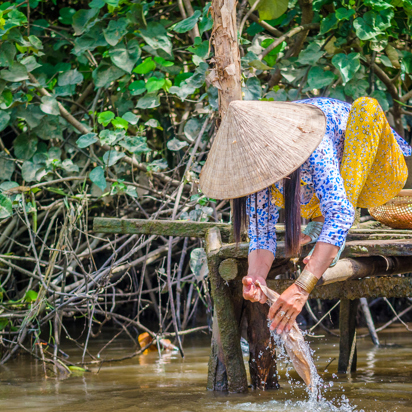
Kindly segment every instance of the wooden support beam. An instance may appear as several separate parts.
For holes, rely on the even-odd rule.
[[[208,230],[214,227],[218,228],[224,241],[229,241],[232,225],[208,222],[198,222],[157,220],[135,219],[101,218],[94,218],[93,225],[93,231],[97,233],[135,234],[158,235],[180,237],[187,237],[204,238]]]
[[[342,257],[355,257],[380,256],[412,256],[412,239],[396,239],[392,240],[377,240],[359,241],[361,240],[347,242]],[[234,244],[227,244],[223,245],[219,253],[219,257],[223,259],[232,258],[243,259],[247,259],[248,255],[249,243],[239,243],[238,245]],[[277,258],[286,258],[284,242],[280,241],[277,245]],[[302,248],[300,257],[304,257],[309,253],[313,246],[314,245],[307,245]]]
[[[128,219],[98,217],[94,218],[93,229],[95,233],[139,234],[144,234],[185,237],[204,237],[207,230],[212,227],[218,227],[225,242],[229,240],[231,232],[231,225],[229,224],[206,222],[193,222],[162,220]],[[347,239],[347,243],[357,240],[369,239],[369,243],[377,243],[370,240],[412,239],[412,230],[390,229],[350,229]],[[276,231],[278,239],[283,241],[285,229],[283,224],[276,224]],[[247,249],[249,244],[245,243],[240,244],[242,251]],[[302,229],[306,228],[303,225]]]
[[[315,299],[322,299],[326,300],[335,299],[356,299],[362,297],[370,298],[383,297],[412,297],[412,278],[408,277],[374,277],[355,280],[348,280],[344,282],[339,282],[322,286],[316,286],[314,290],[310,293],[310,298]],[[290,279],[279,279],[277,280],[267,280],[268,287],[280,293],[287,289],[294,281]]]
[[[346,299],[341,299],[340,306],[339,324],[340,334],[339,359],[338,366],[338,373],[347,373],[349,364],[352,346],[355,345],[353,357],[350,371],[355,373],[356,369],[357,358],[356,341],[354,340],[356,327],[356,314],[359,302],[359,299],[352,300]]]
[[[252,389],[270,390],[279,388],[277,377],[276,360],[275,343],[269,331],[267,317],[268,319],[269,306],[257,303],[253,303],[249,301],[245,301],[245,314],[247,321],[247,334],[249,346],[249,366]]]
[[[374,256],[372,257],[367,257],[351,259],[341,259],[333,268],[328,268],[319,281],[317,286],[354,279],[357,279],[367,277],[373,277],[386,275],[401,274],[412,272],[412,257],[380,256]]]
[[[367,277],[397,275],[412,272],[412,257],[393,257],[374,256],[368,257],[352,259],[347,258],[339,260],[337,264],[332,268],[328,268],[319,281],[317,285],[318,286],[339,282]],[[221,261],[219,268],[219,272],[223,279],[229,281],[235,278],[239,275],[244,276],[247,271],[247,261],[244,259],[236,259],[231,258]],[[285,272],[285,266],[281,266],[276,270],[275,264],[277,260],[270,271],[268,278],[274,277],[272,271],[277,275],[281,269]]]
[[[234,304],[230,288],[221,277],[218,271],[220,260],[217,254],[221,247],[221,241],[219,229],[215,227],[207,231],[206,236],[206,252],[208,257],[209,277],[214,306],[215,323],[217,323],[219,336],[214,336],[213,341],[215,345],[212,349],[212,356],[218,355],[220,350],[223,356],[224,365],[226,369],[227,385],[217,379],[225,376],[220,367],[220,374],[215,366],[220,366],[218,362],[211,359],[209,365],[213,370],[209,369],[208,380],[208,390],[219,390],[226,387],[229,392],[241,393],[248,391],[246,372],[243,361],[243,357],[240,344],[239,322],[237,322],[234,308]]]

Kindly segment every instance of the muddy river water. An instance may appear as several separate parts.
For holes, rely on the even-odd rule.
[[[178,412],[292,411],[412,411],[412,333],[402,331],[401,327],[394,327],[380,334],[381,343],[398,345],[375,348],[369,339],[358,340],[358,371],[349,375],[336,375],[337,359],[333,360],[325,373],[325,366],[338,356],[338,339],[328,336],[310,338],[311,346],[315,353],[315,362],[320,375],[324,382],[322,391],[323,399],[320,403],[310,400],[303,386],[292,371],[287,372],[287,364],[280,363],[279,368],[281,389],[274,391],[251,391],[247,394],[235,395],[212,393],[205,390],[210,337],[206,335],[188,338],[184,341],[185,359],[177,353],[163,354],[160,359],[156,352],[119,362],[104,363],[100,370],[94,367],[92,372],[85,373],[62,380],[51,378],[45,379],[41,363],[27,356],[22,356],[0,367],[0,411],[27,411],[36,412],[61,411],[114,412],[133,411],[152,412],[157,411]],[[119,338],[104,352],[102,358],[116,358],[132,353],[133,349],[129,340]],[[79,361],[79,350],[67,345],[63,348],[70,356],[71,361]],[[106,338],[93,340],[90,349],[95,354],[107,342]]]

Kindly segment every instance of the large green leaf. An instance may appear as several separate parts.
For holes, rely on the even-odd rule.
[[[59,16],[59,20],[60,22],[65,25],[71,25],[73,22],[73,17],[76,12],[77,11],[73,8],[69,7],[64,7],[59,10],[60,18]],[[92,6],[89,4],[90,7],[94,7]]]
[[[42,65],[37,62],[34,56],[29,56],[24,58],[19,62],[22,64],[26,67],[27,71],[30,72],[42,66]]]
[[[340,21],[345,20],[349,20],[354,14],[355,16],[355,10],[351,9],[347,9],[342,7],[343,8],[338,8],[335,13],[336,18]]]
[[[4,152],[0,152],[0,180],[10,180],[15,170],[15,164],[13,160]]]
[[[197,137],[198,136],[202,126],[202,123],[196,118],[193,117],[187,121],[184,127],[184,133],[187,138],[192,141],[194,141]]]
[[[181,21],[174,25],[171,29],[176,32],[179,33],[185,33],[193,29],[197,23],[202,13],[198,10],[196,10],[192,16]]]
[[[367,80],[363,79],[356,79],[354,78],[346,84],[344,88],[345,92],[345,94],[351,97],[355,100],[360,97],[367,95],[367,90],[369,86],[369,82]]]
[[[0,66],[2,66],[7,67],[12,65],[16,54],[16,48],[10,41],[6,41],[2,43],[0,50]]]
[[[137,3],[139,4],[132,4],[130,8],[130,10],[127,14],[127,18],[132,22],[140,27],[146,28],[147,27],[147,23],[144,14],[144,8],[143,4]]]
[[[166,160],[164,159],[157,159],[149,164],[148,166],[148,170],[157,171],[163,170],[167,168],[168,166],[168,164]]]
[[[126,44],[122,41],[113,48],[109,50],[109,54],[112,61],[115,65],[129,73],[131,73],[136,63],[139,59],[141,54],[141,50],[137,40],[133,39]]]
[[[380,34],[385,30],[391,26],[391,21],[394,15],[393,11],[388,9],[382,11],[378,14],[372,11],[365,13],[363,17],[359,17],[354,20],[353,24],[356,33],[358,37],[362,40],[369,40],[373,39]]]
[[[250,77],[252,78],[248,78],[245,84],[245,87],[242,88],[243,94],[244,95],[243,99],[246,100],[258,100],[261,98],[262,92],[262,88],[259,79],[255,77]]]
[[[8,32],[8,31],[14,27],[19,26],[20,26],[27,23],[27,17],[21,12],[14,8],[7,14],[7,18],[1,26],[0,24],[0,36],[2,36]]]
[[[164,78],[150,77],[146,83],[146,88],[149,93],[155,92],[161,89],[165,84],[165,80]]]
[[[103,62],[93,71],[92,76],[95,82],[95,86],[99,88],[101,87],[106,88],[114,81],[123,76],[126,72],[119,68],[114,65],[108,64],[110,63]]]
[[[149,109],[154,108],[160,105],[160,100],[159,96],[155,93],[147,93],[146,95],[139,99],[136,105],[136,108],[145,109]]]
[[[348,81],[352,79],[355,73],[360,69],[360,65],[359,54],[353,52],[348,55],[343,54],[345,53],[336,54],[332,59],[333,64],[340,72],[343,80],[343,84],[347,83]]]
[[[319,45],[315,43],[310,43],[308,47],[302,51],[299,55],[298,62],[304,65],[314,65],[324,53]]]
[[[118,144],[127,150],[128,151],[137,155],[138,155],[151,152],[150,148],[147,145],[146,138],[142,136],[129,136],[131,137],[126,137]]]
[[[125,153],[116,151],[117,150],[111,150],[109,151],[108,151],[104,154],[103,159],[104,163],[108,166],[112,166],[116,164],[119,160],[125,156]]]
[[[118,20],[110,20],[109,24],[107,28],[108,29],[103,30],[104,36],[106,40],[110,45],[115,46],[119,41],[127,32],[127,27],[129,23],[127,19],[125,18],[121,18]]]
[[[39,126],[38,126],[32,130],[37,134],[37,136],[44,140],[58,139],[62,139],[62,125],[60,122],[60,117],[56,116],[52,116],[48,115],[45,119],[43,119]]]
[[[18,118],[20,118],[24,119],[27,123],[29,127],[34,128],[40,124],[45,115],[40,109],[40,105],[36,104],[31,104],[26,107],[25,105],[20,105],[17,109],[16,114]]]
[[[148,45],[158,53],[158,55],[168,60],[173,60],[174,58],[172,49],[173,47],[171,42],[167,35],[167,31],[162,24],[156,22],[152,22],[148,24],[146,29],[141,29],[140,31],[141,35]]]
[[[4,130],[7,126],[9,122],[10,118],[10,114],[8,112],[0,110],[0,132]]]
[[[58,86],[76,85],[82,82],[83,80],[83,75],[76,70],[78,69],[73,69],[75,70],[70,70],[66,72],[60,74],[58,80]]]
[[[156,66],[155,62],[152,59],[152,57],[147,57],[142,63],[137,66],[136,67],[136,68],[132,71],[138,74],[146,74],[154,70],[155,70]]]
[[[338,24],[338,20],[335,14],[331,13],[333,14],[330,14],[321,21],[320,32],[320,34],[324,34],[328,32],[333,29],[336,29]]]
[[[187,142],[178,140],[177,138],[173,138],[167,142],[167,148],[172,151],[178,151],[187,146],[188,144]]]
[[[9,70],[2,70],[0,73],[0,77],[5,80],[11,82],[19,82],[24,80],[28,80],[28,74],[27,69],[23,64],[17,63],[13,63]]]
[[[261,20],[271,20],[276,19],[287,11],[289,0],[261,0],[256,8],[259,12],[259,16]],[[249,0],[251,6],[258,0]]]
[[[38,141],[37,137],[29,136],[25,133],[21,133],[13,142],[14,150],[14,154],[17,159],[27,160],[31,158],[35,153],[37,149]]]
[[[79,166],[73,163],[74,162],[70,159],[65,159],[62,163],[61,167],[68,173],[75,173],[79,172]]]
[[[90,172],[89,177],[91,181],[103,191],[105,191],[107,184],[103,168],[101,166],[97,166]]]
[[[97,134],[95,133],[87,133],[89,134],[82,135],[76,142],[77,146],[80,148],[85,148],[93,144],[98,141]]]
[[[138,81],[132,82],[129,86],[130,95],[135,96],[142,94],[146,92],[146,85],[144,80],[140,80]]]
[[[129,123],[133,125],[136,125],[138,122],[140,118],[140,116],[133,114],[135,113],[130,112],[126,112],[126,113],[122,115],[122,118],[126,120]]]
[[[337,78],[331,71],[324,71],[321,67],[315,66],[310,69],[308,76],[308,84],[311,90],[316,89],[320,89],[329,85]]]
[[[27,182],[37,181],[36,180],[36,173],[44,166],[37,164],[36,164],[30,161],[26,160],[23,164],[21,171],[22,175],[22,178]]]
[[[393,5],[389,4],[392,2],[388,1],[388,2],[384,0],[364,0],[363,3],[368,6],[375,10],[379,11],[388,9],[393,8]]]
[[[80,35],[84,33],[86,30],[89,23],[98,15],[99,11],[100,10],[96,8],[93,8],[89,9],[81,9],[76,12],[72,17],[72,24],[76,35]]]
[[[8,217],[12,215],[13,211],[12,204],[11,200],[6,196],[0,193],[0,219],[3,219]]]
[[[74,39],[75,46],[72,53],[79,57],[83,53],[89,51],[93,51],[96,47],[108,46],[103,34],[103,28],[104,26],[100,23],[98,23],[89,30],[81,36]]]
[[[402,60],[402,65],[407,73],[412,74],[412,53],[406,51]]]
[[[107,145],[112,146],[125,138],[125,131],[123,130],[117,130],[113,131],[113,130],[106,129],[102,131],[101,131],[99,135],[100,140],[102,144],[103,145]]]
[[[111,111],[105,111],[98,114],[98,118],[97,119],[99,124],[102,124],[105,128],[111,121],[111,120],[115,118],[115,114]]]
[[[198,25],[201,36],[204,32],[209,30],[212,29],[213,25],[213,21],[210,10],[211,4],[211,2],[208,2],[203,9],[202,13],[202,17],[201,17]]]
[[[60,114],[60,112],[57,100],[54,97],[50,96],[43,96],[41,99],[42,103],[40,107],[43,112],[47,114],[56,116]]]

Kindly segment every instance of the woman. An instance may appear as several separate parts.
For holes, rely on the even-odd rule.
[[[403,189],[408,173],[404,158],[411,155],[411,148],[390,126],[376,99],[361,97],[351,105],[335,99],[317,98],[288,103],[272,102],[232,102],[218,133],[200,178],[201,188],[208,196],[233,199],[233,219],[236,243],[240,240],[240,233],[247,223],[250,241],[248,274],[243,279],[243,294],[245,299],[255,302],[266,303],[266,297],[255,282],[266,285],[266,278],[276,255],[276,240],[275,225],[278,219],[278,209],[285,207],[285,249],[289,256],[298,255],[301,244],[316,243],[311,255],[304,259],[306,266],[296,282],[287,289],[270,309],[271,329],[279,333],[288,332],[299,314],[318,280],[329,266],[336,263],[344,247],[346,236],[353,223],[356,207],[374,207],[385,203]],[[311,220],[303,234],[300,229],[301,216]]]

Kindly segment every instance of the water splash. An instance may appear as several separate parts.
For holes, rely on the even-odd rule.
[[[303,401],[297,401],[287,400],[283,405],[285,409],[279,409],[279,404],[275,410],[301,411],[320,412],[326,411],[337,412],[354,412],[356,407],[351,405],[349,399],[343,395],[339,399],[334,398],[331,400],[326,399],[324,395],[333,385],[333,382],[325,382],[318,373],[315,365],[313,361],[314,352],[306,341],[300,341],[299,344],[300,349],[309,361],[311,380],[311,385],[306,387],[306,391],[310,399]],[[285,363],[285,375],[288,379],[292,393],[294,392],[294,387],[300,384],[290,377],[289,371],[293,369],[289,361],[289,357],[285,347],[287,343],[285,332],[279,335],[275,331],[271,331],[271,335],[275,342],[277,349],[277,360]],[[268,320],[268,328],[271,322]]]

